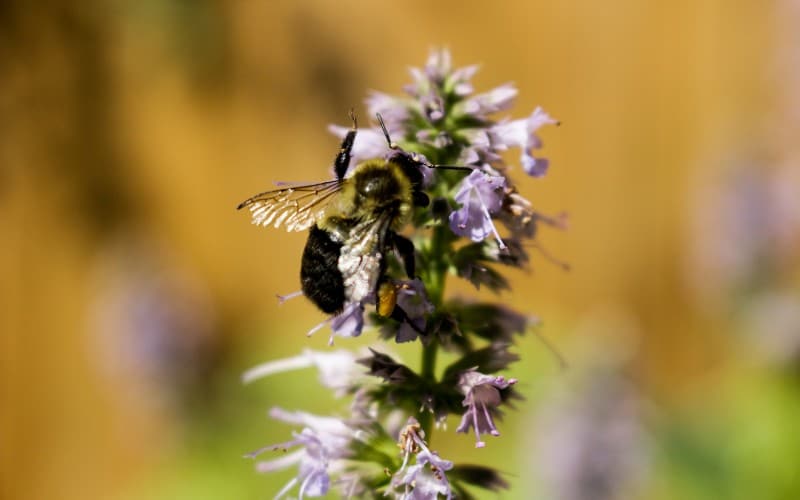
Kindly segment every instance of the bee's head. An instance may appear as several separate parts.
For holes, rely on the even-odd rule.
[[[412,185],[416,189],[421,189],[426,179],[423,169],[426,165],[427,160],[415,153],[407,152],[398,148],[390,157],[389,161],[399,165],[402,170],[404,175],[408,178]]]

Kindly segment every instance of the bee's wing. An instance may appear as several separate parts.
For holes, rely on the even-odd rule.
[[[360,222],[354,226],[343,244],[338,261],[338,266],[343,278],[348,301],[359,302],[375,291],[381,272],[381,260],[384,258],[382,254],[391,220],[389,214],[382,214],[375,218]]]
[[[236,209],[247,207],[252,215],[252,223],[266,227],[272,225],[278,229],[282,224],[287,231],[301,231],[309,228],[324,215],[326,206],[335,194],[341,190],[342,182],[337,179],[323,182],[311,184],[299,184],[265,192],[256,195],[242,202]]]

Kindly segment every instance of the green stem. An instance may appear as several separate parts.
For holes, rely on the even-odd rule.
[[[449,245],[446,235],[447,226],[440,225],[434,227],[429,246],[426,247],[429,266],[428,273],[428,280],[426,288],[431,302],[436,309],[442,308],[447,268],[445,256],[449,250]],[[428,345],[423,347],[421,365],[421,377],[430,388],[436,384],[436,362],[439,345],[437,338],[433,337]],[[425,433],[426,439],[430,444],[432,436],[434,417],[432,412],[423,412],[420,416],[420,424]]]
[[[429,345],[423,347],[422,356],[422,360],[421,375],[428,386],[432,386],[436,383],[435,370],[436,360],[438,348],[438,343],[434,339]],[[421,413],[419,421],[429,444],[431,440],[434,420],[434,413],[427,411]]]

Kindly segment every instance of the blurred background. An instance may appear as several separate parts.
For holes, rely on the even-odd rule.
[[[325,130],[329,123],[346,124],[350,106],[364,115],[363,99],[370,88],[398,94],[433,46],[450,47],[456,66],[479,63],[478,91],[512,80],[521,91],[513,114],[521,118],[539,104],[563,123],[542,132],[552,169],[545,179],[520,181],[520,189],[544,213],[569,212],[569,231],[542,230],[540,244],[573,267],[568,273],[535,253],[531,272],[512,275],[513,291],[496,299],[541,317],[543,333],[570,363],[564,372],[533,334],[522,341],[514,371],[526,400],[502,422],[503,436],[476,453],[471,437],[440,432],[433,443],[443,457],[495,465],[505,471],[513,489],[487,498],[607,499],[800,499],[800,119],[800,2],[743,0],[575,2],[290,2],[132,1],[0,2],[0,495],[4,499],[169,499],[270,498],[294,472],[259,476],[241,454],[288,437],[290,429],[265,417],[270,405],[328,413],[344,406],[320,389],[313,371],[290,373],[242,387],[239,374],[259,362],[326,347],[327,334],[303,335],[324,317],[303,299],[279,305],[274,295],[296,291],[304,236],[255,228],[235,204],[277,180],[318,180],[326,175],[339,142]],[[373,332],[354,342],[338,341],[337,347],[372,346]],[[467,286],[454,286],[453,293],[475,295]]]

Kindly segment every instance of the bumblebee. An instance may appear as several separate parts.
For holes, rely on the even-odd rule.
[[[283,227],[288,231],[309,231],[302,258],[300,274],[302,291],[319,309],[328,314],[339,314],[348,303],[358,303],[370,298],[375,300],[378,314],[401,321],[408,319],[403,310],[396,305],[397,289],[387,277],[387,253],[397,250],[408,278],[415,277],[415,250],[412,242],[398,233],[411,219],[414,208],[427,206],[430,198],[422,191],[423,167],[437,168],[414,153],[407,152],[391,141],[381,116],[377,116],[391,151],[387,159],[373,159],[358,163],[346,177],[357,129],[357,121],[351,110],[352,129],[344,137],[334,163],[335,179],[311,184],[289,184],[282,188],[257,194],[241,203],[236,209],[249,208],[254,225]]]

